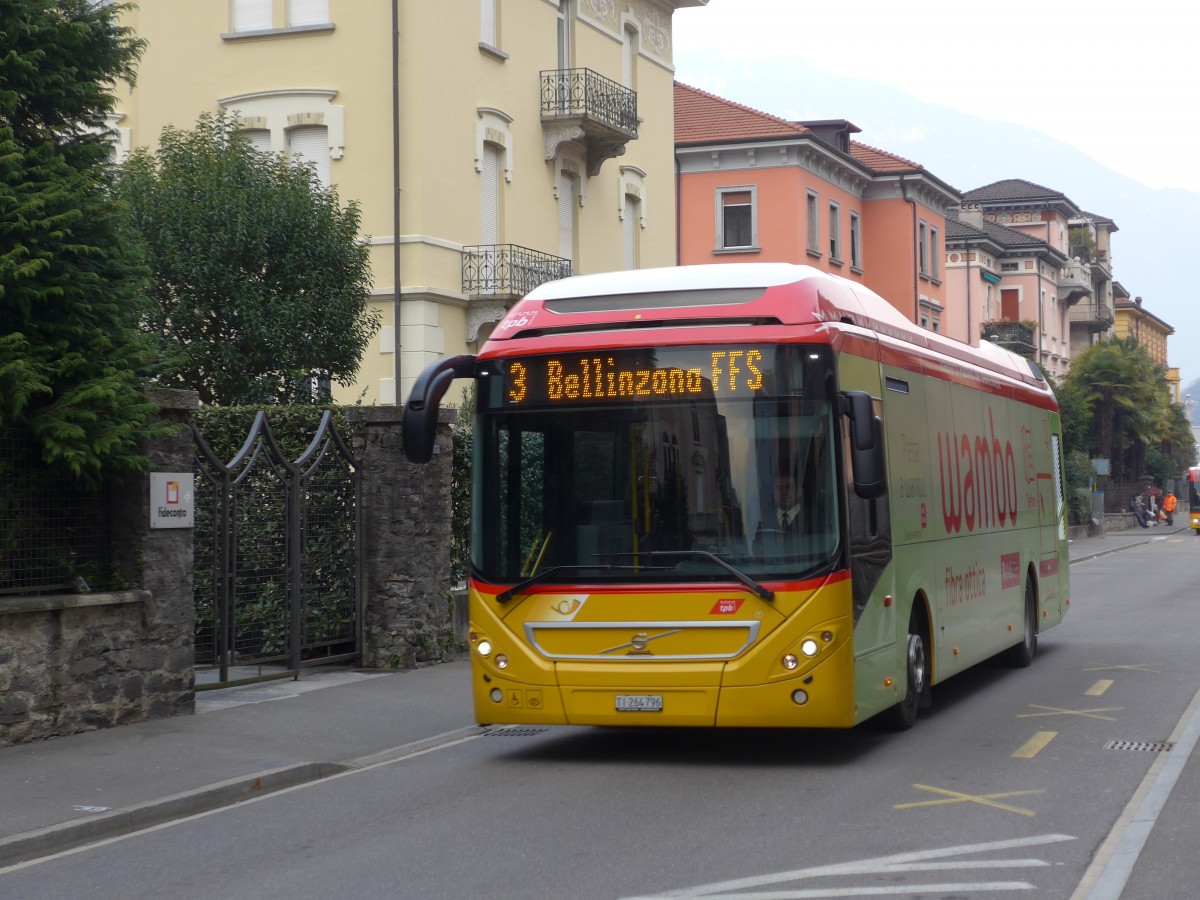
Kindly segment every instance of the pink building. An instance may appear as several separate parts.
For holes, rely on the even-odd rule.
[[[945,280],[946,209],[958,209],[960,194],[916,163],[850,139],[861,130],[846,120],[792,122],[675,82],[675,147],[678,175],[677,239],[679,264],[760,261],[802,263],[858,281],[884,297],[913,322],[963,341],[972,340],[965,309],[950,301]]]
[[[948,224],[946,276],[950,296],[961,301],[976,336],[997,341],[1032,358],[1054,377],[1065,375],[1072,355],[1107,335],[1113,321],[1112,279],[1109,241],[1117,226],[1109,219],[1085,212],[1061,192],[1021,179],[1008,179],[965,192],[960,209],[951,214]]]

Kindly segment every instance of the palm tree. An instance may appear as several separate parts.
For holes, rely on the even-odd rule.
[[[1136,353],[1130,352],[1128,341],[1114,340],[1099,343],[1082,352],[1073,360],[1067,382],[1082,394],[1084,402],[1093,409],[1097,438],[1094,448],[1099,458],[1111,459],[1113,478],[1121,478],[1119,455],[1114,454],[1114,426],[1120,413],[1131,412],[1137,409],[1140,391],[1134,386],[1143,379]]]

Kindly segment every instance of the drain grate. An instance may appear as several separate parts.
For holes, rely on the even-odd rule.
[[[488,731],[486,736],[527,737],[543,733],[549,730],[547,727],[510,727],[506,728],[501,728]]]
[[[1161,752],[1169,752],[1173,747],[1175,742],[1165,741],[1143,741],[1113,740],[1106,743],[1103,749]]]

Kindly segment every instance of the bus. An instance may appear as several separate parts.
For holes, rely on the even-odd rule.
[[[472,379],[475,387],[468,603],[474,713],[479,724],[848,728],[872,718],[904,730],[932,700],[931,686],[994,656],[1025,667],[1034,659],[1039,633],[1061,621],[1069,601],[1060,419],[1051,387],[1034,364],[989,342],[976,348],[914,326],[882,298],[857,283],[804,266],[766,263],[692,266],[577,276],[539,286],[508,310],[478,354],[439,359],[418,376],[403,412],[403,441],[409,461],[430,460],[440,402],[454,379]]]
[[[1196,534],[1200,535],[1200,467],[1190,467],[1187,474],[1188,488],[1189,516],[1190,524]]]

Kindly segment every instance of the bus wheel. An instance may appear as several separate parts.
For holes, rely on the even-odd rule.
[[[919,706],[928,704],[922,704],[922,699],[928,692],[928,665],[925,640],[920,627],[918,617],[914,614],[910,621],[906,657],[906,695],[902,700],[885,713],[887,723],[894,731],[907,730],[915,723]]]
[[[1025,589],[1025,602],[1024,606],[1022,640],[1005,652],[1004,659],[1010,665],[1017,668],[1028,667],[1032,662],[1036,653],[1037,645],[1037,605],[1036,592],[1032,577],[1027,577]]]

